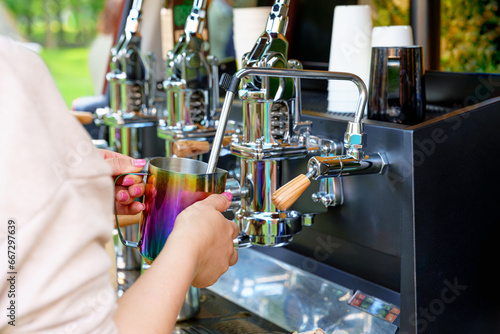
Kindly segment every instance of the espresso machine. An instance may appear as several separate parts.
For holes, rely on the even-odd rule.
[[[184,31],[176,43],[173,49],[168,52],[166,58],[166,67],[167,77],[163,82],[163,88],[166,93],[166,109],[164,114],[160,116],[157,131],[158,137],[166,141],[166,156],[190,157],[192,152],[196,156],[207,152],[209,148],[207,141],[215,135],[217,114],[219,110],[219,90],[218,86],[219,76],[218,72],[219,66],[217,57],[206,54],[209,45],[202,35],[206,24],[207,0],[196,0],[186,20]]]
[[[298,62],[287,60],[284,30],[271,30],[285,22],[288,1],[276,1],[264,33],[243,60],[245,67],[232,76],[222,76],[221,85],[227,91],[209,162],[209,171],[216,166],[225,121],[237,117],[234,112],[241,112],[243,121],[242,137],[233,137],[230,149],[241,165],[240,188],[233,193],[241,198],[241,207],[236,213],[236,220],[248,245],[269,247],[251,247],[239,250],[239,261],[209,290],[283,328],[280,333],[323,329],[328,333],[436,333],[453,332],[476,333],[499,332],[497,294],[495,289],[484,290],[487,282],[494,286],[494,278],[488,272],[488,264],[495,261],[491,235],[495,227],[494,219],[487,209],[500,199],[492,184],[481,182],[481,177],[498,164],[499,159],[478,148],[499,145],[498,133],[492,121],[498,119],[500,77],[496,75],[453,74],[429,71],[425,73],[426,116],[423,121],[411,125],[365,119],[366,87],[353,74],[302,69]],[[358,108],[351,113],[326,112],[326,93],[303,95],[300,79],[347,80],[355,83],[359,93]],[[479,154],[483,163],[470,165],[463,149]],[[476,194],[468,197],[466,206],[460,198],[469,191]],[[316,10],[308,24],[320,17]],[[235,103],[237,93],[242,105]],[[463,169],[468,165],[473,175]]]
[[[246,238],[252,245],[271,246],[281,246],[289,244],[295,234],[301,231],[303,225],[312,225],[315,213],[303,213],[288,209],[307,187],[310,178],[323,179],[314,198],[325,206],[342,205],[342,184],[339,176],[373,173],[383,173],[389,164],[383,153],[365,154],[363,150],[363,129],[361,121],[367,96],[366,87],[360,78],[348,73],[303,70],[298,60],[288,60],[288,42],[285,36],[288,20],[289,1],[277,0],[273,6],[264,32],[258,39],[252,50],[244,55],[242,60],[243,68],[232,77],[224,74],[220,84],[227,92],[209,162],[209,168],[215,168],[228,116],[236,92],[243,101],[243,129],[241,137],[234,136],[230,146],[231,153],[238,158],[241,170],[240,187],[234,194],[241,199],[241,208],[234,214],[241,231],[240,247]],[[311,121],[301,121],[301,79],[346,80],[353,82],[359,89],[358,109],[354,120],[348,124],[343,142],[325,137],[313,136],[311,129]],[[282,188],[284,163],[289,160],[302,158],[316,156],[309,161],[309,171]]]
[[[496,221],[491,214],[499,200],[495,170],[499,162],[495,149],[500,143],[498,135],[500,79],[497,75],[454,74],[428,71],[425,75],[428,111],[425,120],[415,126],[365,119],[366,87],[352,74],[309,69],[306,58],[300,57],[301,63],[288,59],[288,43],[285,37],[289,1],[274,2],[265,31],[253,49],[243,57],[244,67],[233,76],[222,76],[222,87],[228,91],[219,115],[213,117],[215,130],[194,139],[207,138],[211,149],[209,168],[215,167],[225,139],[231,138],[229,149],[240,168],[237,178],[226,185],[239,207],[234,216],[242,232],[239,239],[239,261],[211,287],[202,291],[200,316],[178,325],[178,332],[240,333],[244,325],[248,332],[285,333],[323,328],[326,333],[498,333],[498,293],[494,287],[494,277],[491,268],[496,259],[494,238]],[[351,81],[359,88],[358,108],[351,113],[337,114],[326,110],[327,93],[309,91],[302,79]],[[172,143],[211,123],[199,118],[201,126],[193,126],[191,116],[170,121],[163,114],[164,124],[178,128],[169,134]],[[311,28],[328,15],[315,9],[311,15],[305,10],[293,21],[296,38],[298,26]],[[231,122],[242,122],[241,132],[227,136]],[[170,102],[185,103],[188,93],[181,98],[173,87]],[[295,48],[307,49],[303,40],[294,38]],[[297,1],[309,9],[310,3]],[[328,56],[328,43],[322,52]],[[323,53],[307,50],[315,56]]]

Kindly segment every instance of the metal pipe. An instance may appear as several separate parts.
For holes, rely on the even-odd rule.
[[[285,77],[292,78],[315,79],[338,80],[344,80],[353,82],[358,89],[359,95],[357,107],[357,110],[354,117],[354,122],[360,123],[364,113],[364,109],[367,99],[367,88],[361,78],[354,74],[343,72],[337,72],[310,70],[288,69],[264,68],[244,68],[235,73],[234,77],[240,80],[245,76],[250,75],[270,77]]]
[[[383,174],[388,165],[386,157],[383,153],[374,153],[372,154],[367,154],[363,160],[359,161],[351,156],[347,155],[337,156],[315,157],[311,158],[308,163],[308,174],[306,174],[309,178],[320,179],[328,177],[334,177],[354,175],[371,174],[376,173]]]
[[[227,91],[225,99],[222,108],[217,129],[214,139],[207,167],[206,173],[208,174],[215,173],[216,167],[222,146],[222,142],[225,132],[229,116],[230,111],[235,94],[231,91]]]
[[[214,140],[207,167],[207,173],[211,173],[215,172],[216,167],[221,148],[223,138],[232,103],[237,89],[242,78],[249,75],[269,77],[281,77],[294,78],[315,79],[338,80],[344,80],[353,82],[358,89],[359,97],[356,112],[354,118],[354,122],[350,122],[346,134],[350,131],[355,131],[355,135],[362,135],[362,126],[361,121],[364,114],[364,109],[367,99],[367,89],[362,79],[355,75],[350,73],[308,70],[290,69],[264,68],[257,68],[251,67],[249,68],[244,68],[235,73],[231,80],[224,80],[227,78],[222,78],[221,82],[227,87],[226,97],[223,105],[217,130]]]
[[[423,46],[424,52],[424,57],[425,69],[430,70],[440,70],[440,42],[441,20],[441,0],[410,0],[410,21],[413,31],[415,44]]]

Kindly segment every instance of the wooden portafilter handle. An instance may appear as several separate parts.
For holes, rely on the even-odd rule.
[[[93,117],[93,113],[85,111],[76,111],[70,110],[71,114],[77,118],[80,123],[84,125],[93,123],[94,121]]]
[[[210,145],[208,141],[184,140],[179,140],[174,143],[173,148],[173,152],[175,156],[183,158],[187,158],[207,153],[210,151]]]
[[[209,152],[211,148],[211,144],[207,141],[185,140],[177,140],[173,145],[173,154],[178,157],[185,158],[189,158],[195,156],[204,154]],[[222,144],[223,146],[227,146],[231,142],[232,136],[224,136]]]
[[[276,191],[273,194],[271,199],[276,208],[283,211],[286,210],[298,199],[311,183],[309,174],[301,174],[287,183]]]

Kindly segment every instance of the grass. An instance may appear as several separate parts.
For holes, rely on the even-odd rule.
[[[88,53],[88,48],[57,48],[53,49],[42,49],[41,56],[47,65],[69,109],[73,100],[82,96],[90,96],[94,95],[94,90],[87,63]]]

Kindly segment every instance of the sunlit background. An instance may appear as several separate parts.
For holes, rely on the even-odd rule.
[[[68,106],[76,97],[94,95],[94,88],[90,76],[88,62],[89,48],[97,33],[98,18],[104,7],[105,0],[0,0],[0,34],[26,42],[45,60]],[[488,72],[492,73],[500,71],[500,28],[499,21],[500,13],[498,1],[476,0],[441,0],[441,29],[440,33],[441,37],[441,70],[459,72]],[[409,25],[409,0],[362,0],[358,2],[371,5],[373,9],[373,26],[394,25]],[[191,4],[192,0],[185,0]]]
[[[66,102],[70,106],[72,100],[83,95],[93,95],[94,91],[87,62],[89,46],[96,34],[96,28],[97,18],[103,7],[105,0],[0,0],[0,33],[21,41],[34,43],[30,46],[40,54],[48,66]]]

